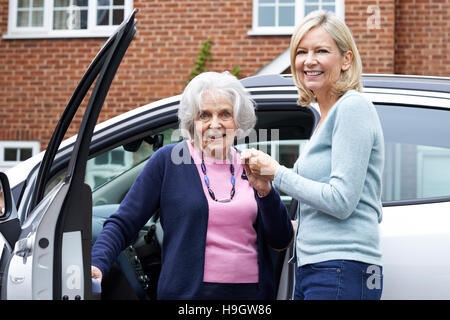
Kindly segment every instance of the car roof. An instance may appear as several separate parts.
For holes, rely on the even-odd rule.
[[[415,90],[439,92],[450,93],[450,77],[417,76],[411,75],[398,75],[376,74],[363,74],[363,86],[367,88],[373,87],[380,88],[398,89]]]
[[[395,89],[414,90],[450,93],[450,77],[419,76],[411,75],[376,74],[363,74],[362,77],[363,86],[366,88],[380,88]],[[242,84],[247,88],[262,87],[273,87],[292,86],[294,85],[292,75],[288,74],[273,74],[269,75],[265,75],[249,77],[241,80]]]

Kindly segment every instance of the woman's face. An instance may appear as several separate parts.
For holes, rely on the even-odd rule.
[[[339,80],[341,72],[349,68],[351,60],[351,50],[342,56],[339,49],[331,35],[322,27],[314,27],[306,33],[298,45],[295,60],[295,68],[299,78],[305,87],[313,91],[317,98],[323,94],[329,94],[333,84]]]
[[[209,93],[204,93],[202,100],[202,104],[199,113],[195,119],[194,118],[196,140],[200,143],[201,148],[206,155],[209,156],[221,159],[225,159],[226,153],[233,144],[236,133],[237,127],[234,120],[233,107],[229,100],[221,94],[217,93],[213,95]]]

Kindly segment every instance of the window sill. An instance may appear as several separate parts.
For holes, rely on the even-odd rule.
[[[76,33],[72,34],[64,33],[51,34],[43,33],[30,33],[18,34],[20,33],[12,34],[3,34],[2,38],[6,40],[34,39],[59,39],[72,38],[70,39],[77,38],[108,38],[115,32],[113,31],[109,32],[89,33]]]
[[[267,29],[253,29],[248,31],[247,34],[249,36],[282,36],[286,35],[287,36],[291,36],[294,30],[294,28],[282,29],[273,28],[269,28]]]

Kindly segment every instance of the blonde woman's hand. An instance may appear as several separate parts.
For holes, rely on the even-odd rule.
[[[261,151],[252,148],[241,151],[241,162],[246,165],[251,171],[251,173],[259,176],[263,179],[268,181],[272,181],[278,168],[280,167],[280,164],[269,155]]]

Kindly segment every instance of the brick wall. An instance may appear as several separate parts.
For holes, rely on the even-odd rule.
[[[212,41],[212,61],[206,63],[209,70],[216,71],[231,70],[238,65],[241,69],[240,77],[250,76],[271,61],[287,48],[290,36],[248,36],[247,32],[252,28],[252,0],[223,0],[219,1],[203,0],[134,0],[134,6],[139,9],[137,33],[117,73],[100,117],[101,121],[150,102],[179,93],[183,90],[203,42],[209,37]],[[40,140],[42,149],[46,147],[56,123],[78,82],[105,39],[54,39],[10,40],[0,39],[0,140]],[[449,5],[444,2],[427,0],[346,0],[346,21],[353,33],[361,53],[366,73],[401,73],[450,75],[448,59],[450,55],[448,26]],[[8,0],[0,0],[0,34],[7,33]],[[77,114],[75,124],[67,135],[76,134],[81,118]],[[379,11],[368,12],[369,6],[375,6]]]
[[[429,75],[443,76],[450,77],[450,2],[447,0],[396,0],[396,30],[395,37],[396,45],[395,68],[395,73],[404,74]]]
[[[246,32],[251,29],[252,17],[252,0],[215,1],[203,0],[191,0],[183,1],[175,0],[153,1],[135,0],[134,4],[139,10],[136,36],[127,52],[109,93],[100,117],[100,121],[150,102],[179,93],[183,90],[203,42],[210,36],[212,43],[212,61],[207,63],[208,70],[215,71],[231,70],[237,66],[241,67],[240,77],[245,77],[251,75],[286,49],[289,43],[289,36],[248,37]],[[0,44],[0,55],[3,62],[0,66],[2,77],[0,85],[0,140],[41,140],[42,149],[46,147],[54,127],[79,80],[105,39],[89,39],[5,40],[1,39]],[[1,19],[0,31],[3,35],[7,30],[7,0],[0,0]],[[75,134],[81,119],[77,116],[77,121],[67,136]]]
[[[345,19],[346,23],[352,32],[359,50],[363,64],[363,73],[394,73],[394,55],[395,9],[394,0],[347,0],[345,10]]]

